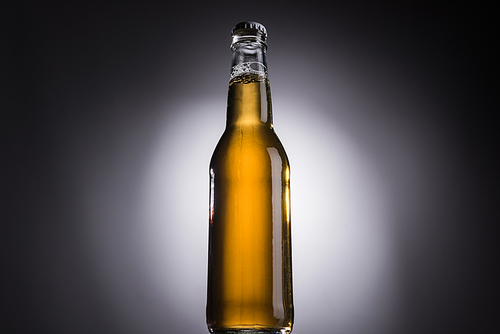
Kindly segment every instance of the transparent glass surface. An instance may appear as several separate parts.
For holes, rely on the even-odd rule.
[[[269,83],[265,77],[257,74],[245,74],[232,79],[229,85],[227,126],[212,156],[210,167],[210,211],[207,322],[210,333],[289,333],[292,327],[293,316],[290,231],[290,170],[287,156],[273,128]]]

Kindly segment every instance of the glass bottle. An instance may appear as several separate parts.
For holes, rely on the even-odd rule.
[[[290,170],[287,155],[274,130],[272,119],[271,97],[266,63],[267,33],[264,26],[255,22],[242,22],[233,27],[231,49],[233,53],[228,95],[226,128],[215,149],[210,164],[208,291],[207,298],[207,323],[210,333],[291,333],[293,321],[290,218]]]

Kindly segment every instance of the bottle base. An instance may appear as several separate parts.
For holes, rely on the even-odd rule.
[[[217,330],[209,329],[209,332],[213,334],[287,334],[291,333],[291,329],[275,329],[271,330],[253,329],[237,329]]]

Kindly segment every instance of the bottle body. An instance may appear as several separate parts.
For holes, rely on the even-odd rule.
[[[290,231],[290,169],[287,156],[272,126],[269,85],[267,78],[254,74],[244,74],[231,80],[229,89],[227,126],[213,154],[210,165],[210,207],[207,324],[212,333],[290,333],[293,321],[293,315]]]

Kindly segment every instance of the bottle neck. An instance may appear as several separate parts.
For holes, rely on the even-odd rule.
[[[227,127],[237,125],[241,126],[250,125],[266,125],[272,128],[272,113],[270,87],[268,79],[266,55],[266,44],[253,36],[233,36],[233,43],[231,46],[233,53],[229,87],[227,113]]]

